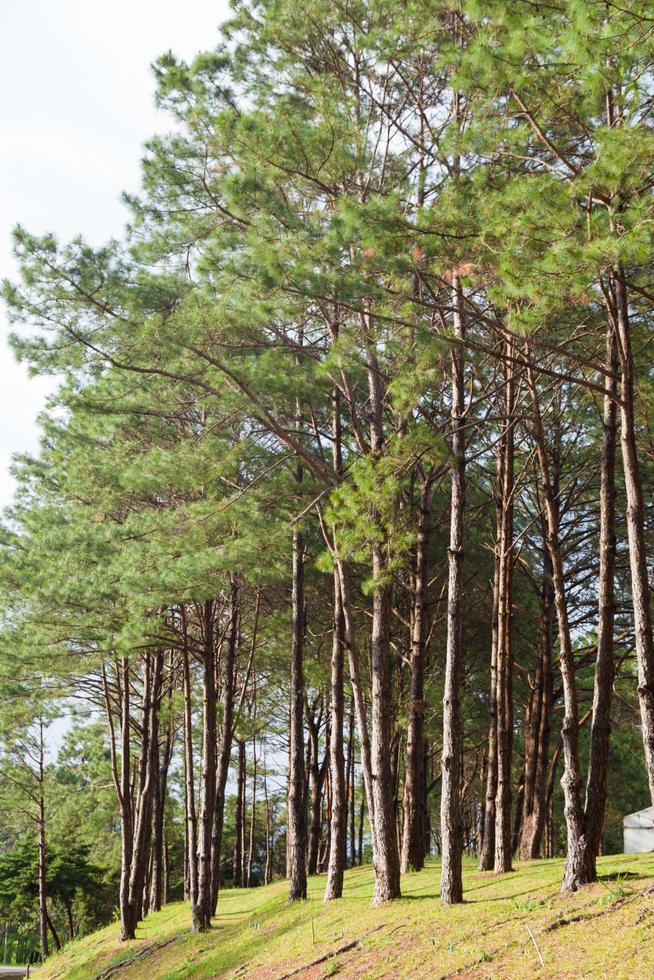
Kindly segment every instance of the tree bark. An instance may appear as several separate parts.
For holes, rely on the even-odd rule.
[[[192,730],[192,701],[188,650],[185,644],[182,654],[182,673],[184,708],[184,764],[185,788],[186,844],[186,855],[188,874],[188,896],[193,907],[197,901],[198,872],[197,853],[197,828]],[[183,609],[183,621],[185,625],[185,613]],[[184,633],[186,637],[186,630],[184,625]]]
[[[307,888],[305,858],[306,854],[307,836],[304,785],[303,701],[304,695],[303,662],[304,628],[304,546],[302,536],[298,530],[294,530],[292,550],[292,634],[290,702],[290,751],[288,781],[288,818],[287,823],[289,878],[289,901],[295,901],[306,898]]]
[[[431,484],[427,478],[422,478],[420,488],[413,582],[413,599],[411,613],[411,683],[407,733],[406,768],[403,801],[403,830],[401,856],[401,869],[404,874],[409,870],[419,871],[424,867],[425,845],[424,819],[426,787],[424,777],[424,757],[425,751],[424,728],[425,703],[424,684],[427,650],[426,606],[427,602],[428,574],[427,561],[428,555]]]
[[[594,861],[585,830],[583,809],[581,799],[581,776],[578,743],[579,718],[574,661],[569,623],[563,564],[559,538],[558,503],[553,493],[543,425],[537,391],[531,367],[527,370],[533,406],[533,431],[543,487],[543,503],[547,532],[547,546],[552,565],[555,604],[558,626],[559,648],[559,663],[564,697],[564,717],[561,735],[564,761],[564,772],[561,782],[564,793],[564,809],[567,832],[567,854],[561,892],[577,891],[582,885],[594,880]]]
[[[342,897],[346,847],[346,792],[343,736],[344,726],[344,694],[343,690],[344,660],[344,626],[340,585],[337,570],[334,570],[333,626],[332,637],[330,723],[330,747],[329,762],[331,797],[330,846],[325,901],[336,899]]]
[[[553,594],[551,562],[545,541],[546,531],[544,531],[544,566],[540,602],[538,658],[526,726],[524,797],[522,825],[519,848],[520,860],[530,860],[539,858],[545,824],[547,805],[547,780],[552,711],[553,687],[552,657],[553,637]]]
[[[238,765],[237,788],[235,815],[235,841],[233,857],[233,881],[234,887],[241,887],[243,883],[242,876],[244,842],[243,837],[243,821],[246,775],[246,755],[245,742],[237,739],[238,753]]]
[[[497,777],[494,872],[498,874],[510,871],[512,867],[511,778],[513,732],[513,708],[512,675],[513,669],[512,634],[513,528],[514,455],[514,422],[515,384],[512,360],[514,344],[507,342],[505,346],[504,412],[503,427],[499,448],[500,464],[498,468],[499,519],[498,556],[498,596],[497,677]]]
[[[489,871],[493,868],[495,852],[496,801],[497,787],[497,657],[499,598],[499,557],[496,550],[494,557],[493,602],[491,633],[490,680],[489,703],[489,727],[483,824],[483,836],[478,865],[479,871]],[[499,540],[501,516],[498,508],[496,524],[498,541]]]
[[[197,896],[191,907],[193,932],[205,931],[211,927],[212,903],[212,868],[211,853],[212,833],[216,793],[216,694],[214,628],[214,602],[207,599],[202,605],[203,647],[202,667],[203,695],[202,766],[198,844],[198,875]]]
[[[155,787],[158,779],[159,739],[159,712],[161,697],[163,662],[163,652],[158,652],[146,661],[143,699],[142,744],[139,771],[139,783],[137,800],[134,812],[132,857],[130,869],[128,906],[126,917],[133,933],[142,915],[144,887],[150,852],[149,832],[152,826],[152,810]]]
[[[644,521],[645,512],[636,435],[635,382],[635,366],[633,356],[627,287],[623,266],[618,263],[613,275],[613,288],[618,348],[621,372],[621,395],[620,406],[622,463],[627,505],[626,514],[638,679],[638,692],[645,757],[651,799],[654,806],[654,638],[653,634]]]
[[[44,763],[43,720],[39,719],[40,732],[39,753],[39,773],[40,789],[38,801],[38,880],[39,914],[40,954],[42,963],[49,955],[48,940],[48,922],[46,872],[46,824],[45,805],[43,793]]]
[[[612,689],[615,675],[614,648],[616,535],[615,520],[615,472],[617,429],[617,406],[616,402],[617,346],[613,324],[609,322],[607,330],[606,347],[608,369],[604,382],[607,389],[603,409],[603,436],[600,483],[599,585],[598,590],[598,632],[585,808],[586,831],[593,860],[599,853],[606,804],[608,756],[611,728],[611,711]]]
[[[465,491],[464,378],[462,347],[458,344],[452,348],[451,403],[451,425],[452,477],[450,522],[448,600],[445,677],[443,701],[443,731],[441,809],[441,837],[442,857],[441,880],[441,901],[444,905],[463,902],[462,870],[463,832],[460,805],[462,774],[463,730],[461,711],[461,688],[463,664],[462,630],[463,550]],[[453,317],[453,334],[459,341],[465,338],[465,327],[462,312],[463,298],[459,276],[454,273],[452,285]]]
[[[223,671],[222,686],[222,723],[220,744],[218,752],[216,775],[216,799],[213,817],[211,849],[212,882],[211,887],[211,901],[212,915],[216,912],[220,882],[222,842],[224,825],[225,795],[231,755],[234,727],[234,705],[239,612],[237,576],[233,575],[230,586],[230,617],[227,650]],[[253,650],[256,643],[260,598],[258,591],[255,602],[253,626]]]
[[[129,886],[133,847],[133,815],[131,778],[130,724],[130,683],[128,658],[124,658],[117,670],[117,677],[121,706],[121,748],[119,798],[121,813],[121,874],[119,894],[119,905],[121,920],[121,940],[124,941],[135,938],[135,924],[131,919],[129,905]]]

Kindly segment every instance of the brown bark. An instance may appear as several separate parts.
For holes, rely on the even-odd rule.
[[[307,718],[309,734],[308,743],[310,751],[309,758],[309,773],[310,827],[308,841],[307,876],[314,876],[317,872],[319,847],[321,832],[321,798],[323,784],[327,769],[328,756],[326,752],[321,765],[319,758],[319,733],[322,716],[322,707],[316,719],[312,711],[307,708]]]
[[[499,559],[496,551],[494,558],[493,602],[491,633],[490,681],[489,704],[489,730],[486,769],[485,794],[483,818],[483,836],[480,850],[478,866],[480,871],[488,871],[493,868],[495,852],[495,825],[497,782],[497,655],[499,596]],[[497,536],[499,540],[501,514],[497,511]]]
[[[165,859],[164,846],[164,830],[165,808],[169,767],[172,758],[174,735],[174,718],[171,711],[168,727],[161,751],[157,751],[157,777],[154,784],[152,819],[152,859],[149,901],[149,911],[159,911],[165,901],[164,880]]]
[[[214,602],[206,599],[202,607],[203,646],[202,665],[203,697],[202,766],[198,837],[198,882],[196,899],[191,908],[193,928],[195,932],[208,930],[211,926],[212,904],[211,884],[212,880],[211,843],[216,791],[216,702],[214,624]]]
[[[117,670],[117,679],[121,708],[121,756],[120,763],[119,800],[121,813],[121,874],[119,894],[119,905],[121,920],[121,940],[135,939],[135,924],[131,920],[129,912],[129,885],[133,846],[133,814],[131,780],[130,721],[130,683],[128,658],[124,658]]]
[[[252,887],[252,870],[253,864],[254,842],[256,824],[257,780],[257,768],[256,739],[253,739],[253,764],[252,787],[252,799],[250,819],[249,842],[246,865],[245,884],[248,888]]]
[[[348,753],[347,768],[347,790],[349,802],[348,806],[349,824],[350,850],[350,867],[356,866],[356,840],[355,817],[355,756],[354,733],[354,706],[351,700],[349,715]]]
[[[519,849],[520,860],[537,859],[540,854],[547,809],[547,779],[552,710],[553,686],[552,656],[553,638],[553,594],[551,562],[545,545],[543,580],[540,599],[539,634],[538,656],[533,686],[531,690],[526,722],[523,813]]]
[[[288,781],[288,816],[287,823],[289,886],[289,900],[294,901],[306,898],[306,869],[305,862],[307,838],[304,785],[303,701],[304,695],[303,664],[304,629],[304,545],[300,532],[295,530],[293,534],[292,557],[292,637],[290,703],[290,751]]]
[[[611,711],[612,689],[615,675],[614,652],[615,590],[614,584],[616,553],[615,506],[615,471],[617,428],[617,407],[615,398],[617,387],[614,377],[617,372],[617,347],[613,325],[609,323],[607,331],[607,374],[604,382],[609,392],[604,396],[603,417],[603,435],[600,486],[599,579],[598,598],[598,632],[585,808],[586,831],[593,860],[599,853],[606,801],[608,757],[611,728]]]
[[[561,735],[563,748],[564,772],[561,782],[564,794],[564,809],[567,832],[567,854],[562,886],[562,892],[575,891],[594,878],[594,860],[585,831],[584,816],[581,798],[581,777],[578,742],[579,718],[574,661],[570,631],[562,554],[560,546],[558,504],[553,492],[542,419],[537,391],[533,377],[533,371],[529,367],[528,376],[533,408],[533,431],[543,487],[543,503],[547,532],[547,546],[552,565],[555,604],[558,626],[559,650],[559,664],[562,682],[564,705],[564,717]]]
[[[460,805],[462,774],[463,729],[461,711],[461,689],[463,665],[462,632],[463,546],[465,495],[464,375],[462,347],[455,345],[452,350],[451,399],[451,428],[452,476],[450,521],[448,601],[445,678],[443,700],[443,734],[441,802],[441,837],[442,855],[441,878],[441,902],[446,905],[463,901],[462,871],[463,833]],[[463,340],[466,333],[462,314],[463,298],[459,277],[454,273],[452,285],[453,315],[453,331],[456,338]]]
[[[369,801],[374,827],[374,849],[373,858],[375,877],[374,906],[400,897],[400,868],[395,827],[393,791],[390,754],[392,734],[391,727],[392,710],[391,683],[390,620],[392,594],[384,531],[379,513],[372,517],[378,528],[380,537],[372,542],[372,629],[371,644],[372,666],[371,689],[372,710],[371,715],[371,748],[372,794]],[[373,457],[380,457],[384,449],[383,404],[381,374],[377,360],[370,316],[363,315],[362,324],[367,345],[366,357],[370,411],[370,446]]]
[[[496,874],[508,872],[512,867],[511,788],[511,777],[513,722],[512,674],[513,670],[512,635],[513,529],[514,457],[514,421],[515,385],[512,361],[513,345],[508,341],[505,347],[504,411],[503,428],[500,441],[497,491],[499,496],[498,579],[498,616],[496,676],[497,684],[496,708],[497,712],[497,784],[495,814],[495,843],[494,870]]]
[[[197,859],[197,828],[192,730],[192,702],[188,651],[185,645],[182,654],[182,673],[184,708],[184,767],[185,783],[186,853],[188,884],[188,896],[193,906],[196,902],[197,898],[198,868]],[[185,625],[185,612],[183,611],[183,621]]]
[[[223,666],[222,687],[222,725],[216,772],[216,798],[213,817],[211,848],[211,902],[212,914],[216,912],[220,882],[221,858],[225,805],[225,794],[232,748],[234,725],[234,705],[239,613],[238,586],[236,576],[232,576],[230,587],[230,617],[225,662]],[[253,650],[256,643],[260,597],[258,592],[255,602],[253,628]]]
[[[337,571],[334,570],[334,588],[331,672],[330,727],[330,743],[329,766],[331,797],[330,842],[329,861],[325,894],[325,902],[342,897],[346,844],[346,792],[343,736],[344,726],[344,695],[343,691],[344,669],[344,626],[340,585]]]
[[[627,504],[626,519],[629,548],[630,571],[638,678],[638,692],[645,757],[651,798],[654,806],[654,638],[653,634],[644,521],[645,510],[636,435],[635,366],[633,355],[627,286],[623,266],[618,264],[612,276],[618,351],[621,371],[621,394],[620,407],[622,464]]]
[[[411,619],[410,699],[407,729],[406,769],[403,800],[403,830],[401,854],[401,869],[403,873],[412,870],[418,871],[423,868],[425,856],[425,837],[424,822],[426,786],[424,776],[424,757],[425,751],[424,728],[425,701],[424,682],[427,651],[427,633],[426,614],[428,578],[427,559],[428,555],[431,484],[428,478],[421,480],[416,538]]]
[[[44,769],[44,753],[43,722],[40,718],[39,723],[40,734],[39,749],[39,785],[40,789],[38,801],[38,882],[40,953],[42,963],[49,955],[48,940],[48,920],[46,874],[46,824],[45,805],[43,793]]]
[[[141,759],[140,757],[138,792],[134,809],[132,858],[130,868],[128,902],[126,918],[134,931],[143,911],[144,887],[150,852],[150,838],[153,800],[158,777],[159,743],[159,711],[161,699],[163,660],[163,652],[158,652],[146,660],[143,699]]]
[[[243,820],[246,774],[246,755],[245,742],[237,739],[238,753],[238,764],[237,787],[235,814],[235,841],[233,857],[233,883],[235,887],[241,887],[243,883],[242,876],[244,843],[243,836]]]

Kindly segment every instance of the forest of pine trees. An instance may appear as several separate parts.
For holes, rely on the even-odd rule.
[[[209,929],[223,888],[287,877],[289,900],[306,898],[307,875],[324,874],[326,902],[342,896],[346,866],[372,861],[377,905],[401,896],[403,873],[439,855],[441,903],[461,903],[463,855],[475,855],[481,870],[505,874],[515,861],[565,854],[564,892],[595,880],[597,855],[621,848],[619,815],[654,803],[654,640],[651,605],[654,463],[652,348],[654,313],[654,12],[646,0],[563,0],[558,4],[511,0],[237,0],[218,47],[185,64],[168,53],[156,63],[157,98],[170,132],[145,144],[140,195],[124,198],[130,214],[123,238],[99,247],[14,231],[20,279],[4,285],[16,353],[34,373],[55,375],[58,386],[41,418],[41,451],[15,460],[17,494],[1,528],[0,737],[0,842],[34,867],[41,953],[119,911],[123,939],[172,896],[188,898],[193,929]],[[17,900],[0,887],[0,913]],[[58,718],[58,751],[47,741]]]

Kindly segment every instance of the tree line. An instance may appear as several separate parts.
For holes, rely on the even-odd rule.
[[[14,231],[21,279],[3,289],[15,324],[14,348],[35,373],[55,373],[61,382],[43,418],[41,451],[14,464],[19,491],[3,525],[2,594],[3,759],[8,764],[53,707],[79,698],[105,719],[105,750],[121,829],[119,903],[122,939],[134,938],[138,922],[169,895],[168,823],[175,812],[183,841],[175,860],[196,930],[209,929],[225,881],[248,885],[285,874],[291,901],[306,898],[307,874],[326,871],[325,900],[342,896],[346,864],[373,860],[376,905],[400,897],[402,872],[421,869],[431,850],[441,854],[441,902],[461,903],[463,854],[476,853],[481,870],[508,873],[514,861],[566,853],[563,891],[576,890],[596,877],[595,859],[606,844],[606,809],[617,760],[638,757],[633,789],[654,799],[654,642],[651,613],[651,370],[653,162],[652,19],[648,4],[351,0],[330,4],[238,0],[217,48],[186,64],[168,53],[155,64],[158,104],[172,116],[172,130],[146,143],[141,193],[124,198],[131,214],[123,239],[100,246]],[[36,792],[42,949],[47,949],[47,845]],[[281,773],[283,788],[268,795],[268,776]],[[23,724],[16,717],[26,698],[33,713]]]

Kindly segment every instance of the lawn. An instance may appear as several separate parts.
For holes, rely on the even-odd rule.
[[[191,934],[189,906],[178,902],[146,918],[133,942],[120,944],[117,924],[70,944],[32,974],[40,980],[87,980],[102,977],[178,980],[189,977],[281,978],[292,974],[303,980],[332,976],[376,978],[501,977],[619,978],[654,977],[654,855],[613,855],[599,860],[599,883],[566,898],[559,895],[562,860],[543,860],[519,865],[513,873],[500,877],[478,872],[471,861],[465,867],[465,904],[445,909],[439,904],[439,865],[431,861],[423,872],[403,877],[403,899],[377,910],[371,907],[372,868],[364,867],[347,871],[344,899],[325,905],[322,901],[325,877],[310,879],[308,901],[289,905],[284,881],[264,888],[225,890],[221,895],[214,930],[202,935]]]

